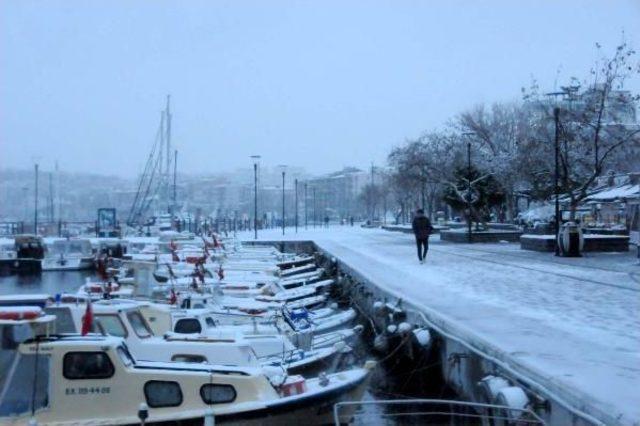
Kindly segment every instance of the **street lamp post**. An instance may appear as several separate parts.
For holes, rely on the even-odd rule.
[[[554,252],[555,256],[560,256],[560,247],[558,239],[560,230],[561,216],[559,198],[560,194],[559,175],[559,144],[560,122],[560,108],[556,105],[553,110],[555,135],[554,136],[554,154],[555,158],[554,173],[555,218],[554,222],[555,240],[555,248]],[[570,94],[571,90],[570,88],[563,88],[563,90],[558,92],[551,92],[546,94],[546,96],[557,98],[559,96],[566,96]]]
[[[281,165],[282,173],[282,235],[285,235],[285,179],[286,167],[285,165]]]
[[[467,145],[468,169],[467,174],[468,187],[467,196],[468,222],[468,242],[471,243],[472,241],[472,232],[471,209],[471,144],[469,141]]]
[[[298,230],[298,179],[296,178],[294,182],[295,190],[295,231],[297,234]]]
[[[308,185],[306,181],[305,180],[304,187],[304,216],[305,230],[309,229],[308,228],[308,211],[307,207],[308,199],[307,193]]]
[[[37,237],[38,233],[38,186],[39,170],[39,166],[36,162],[35,167],[35,201],[34,222],[34,233]]]
[[[316,225],[316,218],[317,220],[316,212],[316,188],[314,187],[312,188],[313,200],[313,226],[315,229]]]
[[[555,233],[555,256],[560,256],[560,248],[558,240],[560,229],[560,216],[559,193],[559,115],[560,111],[558,107],[555,107],[553,111],[554,115],[555,133],[554,141],[555,147],[554,146],[555,154],[554,188],[555,196],[555,219],[554,223]]]
[[[467,192],[466,201],[468,214],[467,217],[467,238],[469,243],[473,242],[472,241],[472,204],[471,165],[471,143],[468,139],[467,144]],[[467,137],[474,136],[477,134],[474,132],[466,132],[462,135]]]
[[[258,191],[257,187],[258,183],[258,162],[260,158],[260,155],[254,155],[250,157],[253,159],[254,173],[254,239],[257,240],[258,236],[257,228],[258,222]]]

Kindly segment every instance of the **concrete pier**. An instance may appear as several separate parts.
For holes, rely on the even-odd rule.
[[[426,265],[418,265],[412,236],[376,230],[337,227],[332,230],[299,232],[298,236],[288,235],[284,239],[296,243],[298,249],[311,246],[329,262],[334,262],[342,278],[342,287],[380,327],[385,325],[375,310],[382,303],[397,313],[397,321],[428,329],[437,345],[432,346],[440,358],[443,375],[448,383],[463,399],[486,403],[489,396],[480,382],[489,375],[502,378],[526,392],[531,408],[550,424],[585,424],[632,425],[640,423],[640,400],[637,391],[640,380],[640,299],[637,261],[627,254],[604,254],[610,258],[594,257],[577,260],[555,259],[546,254],[520,251],[518,244],[489,245],[479,248],[433,241]],[[261,238],[283,244],[285,249],[292,247],[274,232],[263,232]]]

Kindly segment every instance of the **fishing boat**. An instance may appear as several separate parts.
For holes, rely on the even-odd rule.
[[[114,300],[96,301],[92,306],[94,316],[96,320],[96,329],[111,335],[124,338],[133,353],[140,359],[166,362],[180,360],[186,360],[216,364],[258,367],[280,367],[289,372],[303,373],[308,369],[316,369],[320,363],[328,363],[331,358],[343,352],[345,344],[319,348],[312,347],[305,351],[297,348],[286,336],[275,333],[250,333],[245,330],[235,327],[216,326],[213,318],[204,314],[187,316],[183,313],[174,317],[170,311],[153,310],[147,309],[147,318],[156,324],[152,328],[140,309],[148,303],[129,300]],[[62,332],[79,332],[86,307],[77,303],[57,303],[45,307],[46,312],[57,317],[56,323]]]
[[[0,387],[0,425],[23,425],[31,422],[40,425],[103,425],[176,424],[201,425],[206,417],[217,423],[235,425],[292,424],[302,418],[309,425],[330,423],[333,405],[342,400],[361,400],[374,362],[367,362],[364,367],[308,379],[298,376],[282,376],[270,379],[256,368],[174,362],[170,363],[142,361],[133,356],[122,338],[92,334],[51,335],[48,329],[36,332],[35,327],[49,324],[53,319],[37,307],[0,309],[0,325],[5,331],[2,372]],[[27,324],[33,327],[34,338],[21,339],[18,329]]]

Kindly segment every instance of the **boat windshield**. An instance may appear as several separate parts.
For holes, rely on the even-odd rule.
[[[127,317],[133,329],[138,336],[138,337],[145,338],[152,336],[152,332],[145,321],[140,312],[136,311],[131,311],[127,313]]]
[[[48,388],[49,390],[50,356],[42,353],[37,354],[24,354],[20,353],[10,367],[7,373],[7,378],[0,390],[0,417],[13,416],[17,416],[32,411],[32,406],[36,410],[47,407],[49,402]]]
[[[127,346],[123,343],[123,344],[117,347],[117,352],[122,361],[125,366],[129,367],[135,364],[135,360],[129,351]]]
[[[89,241],[85,240],[58,240],[53,242],[53,244],[48,247],[50,254],[87,254],[87,255],[91,253],[91,246]]]

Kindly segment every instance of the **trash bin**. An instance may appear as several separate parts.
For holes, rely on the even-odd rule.
[[[583,234],[581,228],[574,222],[567,222],[562,226],[558,236],[558,243],[561,255],[568,257],[580,257],[584,244]]]

